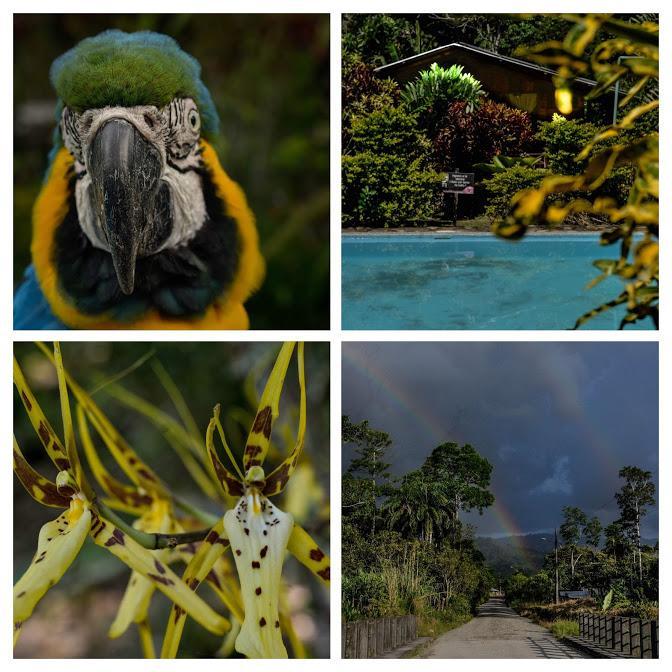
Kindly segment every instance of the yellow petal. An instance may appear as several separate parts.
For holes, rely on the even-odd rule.
[[[122,635],[133,622],[139,625],[147,620],[147,614],[151,599],[156,587],[155,583],[138,572],[133,570],[125,592],[118,609],[116,617],[108,632],[109,638],[116,638]],[[174,527],[170,514],[170,508],[167,502],[157,500],[145,514],[134,522],[133,526],[137,529],[146,532],[171,533]],[[169,562],[171,554],[170,548],[153,552],[154,558],[165,565]]]
[[[330,581],[330,559],[319,547],[305,530],[295,523],[288,544],[288,549],[296,558],[322,581],[327,585]]]
[[[124,506],[124,510],[133,512],[137,515],[141,514],[147,506],[151,506],[153,499],[147,492],[141,491],[135,486],[123,484],[110,474],[101,461],[92,439],[84,410],[79,403],[77,409],[77,416],[79,432],[85,455],[96,480],[111,499]]]
[[[231,545],[239,577],[245,613],[244,621],[235,645],[237,651],[250,658],[287,658],[287,653],[282,640],[278,610],[281,575],[287,543],[293,526],[292,516],[281,511],[262,495],[258,507],[254,505],[252,496],[241,498],[236,508],[227,512],[224,517],[224,526]]]
[[[59,493],[56,484],[44,477],[32,468],[23,455],[19,447],[15,437],[13,438],[13,467],[16,475],[26,490],[35,500],[44,505],[59,508],[65,508],[69,507],[70,499]]]
[[[95,514],[90,533],[95,543],[105,548],[141,575],[153,581],[156,587],[209,631],[219,635],[224,634],[230,627],[229,621],[217,613],[183,583],[177,575],[151,552],[140,545],[110,522]]]
[[[29,387],[16,358],[14,358],[13,369],[14,383],[19,393],[31,423],[48,455],[59,471],[70,469],[70,464],[65,449],[47,419]]]
[[[206,449],[208,454],[210,470],[215,482],[219,484],[223,495],[227,497],[241,497],[244,491],[242,483],[222,463],[217,454],[214,443],[214,432],[217,427],[219,408],[216,406],[213,418],[211,418],[206,431]],[[224,439],[223,433],[221,433],[222,439]]]
[[[306,426],[306,394],[304,364],[304,343],[299,343],[297,351],[298,371],[298,375],[300,387],[300,401],[299,424],[296,443],[294,448],[287,458],[274,470],[266,477],[263,492],[268,497],[278,494],[284,489],[287,483],[294,472],[304,445]]]
[[[291,342],[283,344],[267,382],[261,397],[257,413],[247,440],[244,457],[244,467],[245,473],[251,466],[261,466],[267,455],[273,423],[279,414],[279,402],[286,374],[295,344]]]
[[[128,476],[132,482],[150,492],[157,492],[166,497],[167,491],[151,468],[143,462],[132,448],[119,433],[90,395],[76,382],[68,372],[64,369],[64,375],[68,385],[74,396],[84,409],[90,421],[121,468]],[[55,364],[54,356],[44,344],[36,343],[42,352]]]
[[[154,659],[156,656],[151,627],[149,620],[145,620],[138,624],[138,628],[143,656],[146,659]]]
[[[220,520],[211,530],[188,563],[182,578],[183,582],[188,586],[190,590],[195,591],[203,580],[208,576],[217,560],[224,552],[229,545],[224,533],[223,521]],[[186,614],[183,609],[173,604],[169,618],[168,624],[164,638],[161,654],[161,658],[176,658],[186,618]]]
[[[14,587],[14,616],[15,628],[29,618],[38,602],[54,584],[58,582],[77,555],[91,527],[91,512],[82,498],[73,498],[68,510],[61,514],[57,519],[46,524],[42,527],[39,534],[37,551],[29,567]]]
[[[54,342],[54,360],[58,379],[59,393],[63,425],[64,429],[64,438],[66,453],[70,462],[70,471],[80,489],[84,491],[89,498],[93,497],[92,491],[86,488],[83,472],[76,448],[75,437],[70,408],[67,385],[59,342]]]

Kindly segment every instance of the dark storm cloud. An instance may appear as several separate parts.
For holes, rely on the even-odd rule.
[[[658,484],[658,360],[656,343],[343,343],[343,412],[356,421],[368,419],[373,427],[387,431],[395,442],[389,457],[396,475],[417,467],[434,447],[445,440],[471,444],[493,464],[493,487],[498,507],[482,516],[469,516],[480,534],[497,534],[513,531],[507,519],[524,532],[549,529],[558,523],[562,505],[577,505],[606,523],[618,517],[613,493],[619,488],[618,469],[625,465],[636,465],[652,471]],[[657,511],[652,510],[645,521],[645,535],[657,536]],[[353,451],[345,446],[343,464],[347,466]]]

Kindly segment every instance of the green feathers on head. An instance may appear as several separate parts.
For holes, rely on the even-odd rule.
[[[62,103],[76,111],[111,106],[129,107],[143,105],[165,106],[175,97],[191,97],[196,101],[201,116],[203,136],[214,135],[218,130],[219,120],[210,93],[201,80],[201,68],[199,62],[182,50],[174,39],[165,35],[146,31],[127,33],[117,30],[108,30],[94,37],[84,39],[76,46],[55,60],[50,70],[50,79]]]

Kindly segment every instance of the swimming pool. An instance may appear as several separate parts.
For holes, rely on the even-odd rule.
[[[517,242],[501,240],[491,235],[386,235],[364,236],[344,234],[342,238],[342,325],[344,329],[541,329],[568,329],[581,314],[617,296],[624,286],[619,278],[609,278],[590,290],[585,285],[600,272],[591,265],[595,258],[617,258],[618,246],[599,247],[597,235],[529,235]],[[625,310],[617,308],[589,321],[581,329],[617,329]],[[647,321],[630,328],[652,329],[652,323]]]

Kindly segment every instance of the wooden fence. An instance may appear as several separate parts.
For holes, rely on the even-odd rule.
[[[377,658],[417,638],[417,620],[415,616],[409,615],[408,616],[394,617],[343,623],[342,628],[342,658]]]
[[[658,658],[658,620],[644,620],[636,618],[607,616],[597,614],[583,613],[579,615],[579,637],[613,651],[637,658]]]

